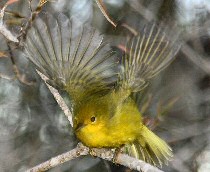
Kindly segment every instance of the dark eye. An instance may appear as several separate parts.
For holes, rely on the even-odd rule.
[[[97,117],[92,116],[94,117],[91,117],[90,121],[91,119],[91,122],[95,122],[96,118]]]

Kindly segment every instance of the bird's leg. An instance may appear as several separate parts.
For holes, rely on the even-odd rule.
[[[124,145],[119,146],[121,147],[116,148],[114,153],[113,160],[112,158],[113,163],[117,164],[117,158],[119,154],[123,152]]]
[[[91,156],[96,157],[96,151],[95,153],[94,148],[89,148],[89,153]]]

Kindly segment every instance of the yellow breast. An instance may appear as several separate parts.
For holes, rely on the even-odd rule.
[[[141,119],[141,115],[136,107],[135,107],[129,103],[127,103],[122,105],[122,107],[120,107],[116,108],[115,114],[110,118],[102,118],[95,124],[91,124],[87,125],[76,133],[77,137],[86,145],[90,147],[119,147],[122,145],[133,142],[140,135],[141,131],[142,124]]]
[[[122,92],[112,92],[102,97],[94,97],[90,99],[81,105],[76,115],[80,124],[83,124],[83,127],[79,130],[76,131],[76,135],[80,141],[87,146],[92,147],[118,147],[125,144],[133,142],[138,138],[141,133],[142,123],[141,115],[135,103],[132,98],[126,97],[128,98],[122,97]],[[93,122],[90,120],[93,115],[97,119]]]

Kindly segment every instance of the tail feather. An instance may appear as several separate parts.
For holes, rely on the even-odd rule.
[[[138,140],[137,140],[133,143],[129,145],[126,145],[126,149],[127,153],[136,158],[144,160],[144,161],[154,165],[162,167],[162,164],[168,164],[168,162],[173,156],[172,150],[167,144],[167,143],[160,138],[151,131],[145,126],[143,126],[142,130],[142,134],[139,138]]]

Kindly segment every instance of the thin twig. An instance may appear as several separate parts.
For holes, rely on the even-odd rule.
[[[28,0],[28,7],[30,11],[30,15],[27,20],[27,21],[24,26],[23,28],[22,26],[21,32],[18,37],[21,43],[25,41],[27,33],[31,26],[33,22],[41,11],[43,6],[48,2],[51,0],[39,0],[39,2],[36,8],[34,10],[32,7],[32,1],[34,0]]]
[[[7,75],[0,73],[0,78],[8,80],[14,80],[16,78],[13,78]]]
[[[19,42],[17,38],[17,36],[15,36],[8,30],[4,24],[3,20],[4,16],[5,10],[10,3],[9,4],[9,0],[3,7],[0,11],[0,33],[2,33],[2,35],[3,35],[9,40],[13,42],[17,42],[15,43]],[[13,2],[15,2],[14,0]]]
[[[49,89],[50,91],[53,95],[59,105],[68,119],[70,123],[70,124],[73,128],[72,115],[68,107],[65,103],[65,102],[57,90],[51,86],[46,82],[49,79],[46,76],[37,70],[36,70],[37,72],[45,83]]]
[[[127,29],[135,36],[139,35],[138,34],[138,31],[137,31],[133,28],[127,24],[126,23],[122,23],[124,24],[120,25]]]
[[[108,13],[102,1],[103,0],[95,0],[99,8],[106,19],[115,27],[117,26],[117,23],[115,22],[114,21]]]
[[[16,78],[22,83],[28,85],[32,85],[35,83],[32,81],[27,81],[26,76],[23,72],[23,74],[20,73],[19,69],[16,64],[15,61],[14,57],[13,56],[13,52],[10,44],[8,41],[8,51],[10,55],[11,56],[9,56],[12,63],[13,70]]]

